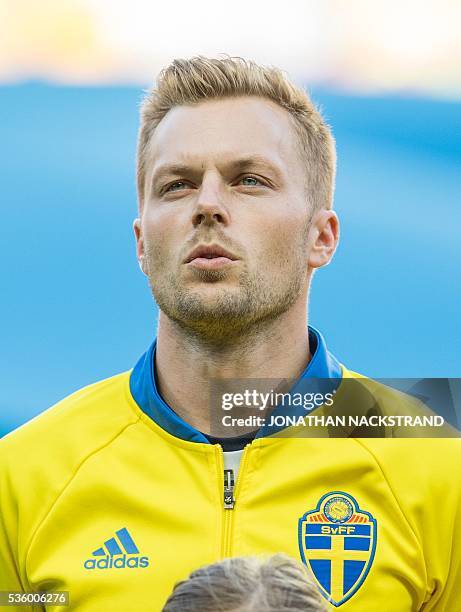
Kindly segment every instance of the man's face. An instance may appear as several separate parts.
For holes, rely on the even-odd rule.
[[[248,97],[204,102],[198,105],[174,107],[160,122],[150,142],[146,166],[145,198],[141,218],[134,223],[139,257],[145,256],[143,268],[149,279],[153,294],[161,310],[170,318],[184,327],[214,339],[228,337],[281,314],[306,295],[308,282],[309,230],[311,210],[306,198],[306,173],[303,167],[296,135],[288,113],[270,100]]]

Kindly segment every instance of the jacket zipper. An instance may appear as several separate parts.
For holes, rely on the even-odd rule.
[[[233,509],[235,504],[234,491],[235,487],[234,482],[234,470],[230,469],[224,469],[224,510]]]
[[[222,526],[221,557],[224,558],[232,556],[232,545],[233,527],[235,512],[235,506],[238,501],[238,494],[241,488],[241,483],[243,479],[243,471],[245,464],[246,457],[250,444],[244,448],[240,463],[237,479],[235,479],[234,469],[224,469],[224,455],[221,447],[217,446],[222,486],[221,492],[222,506]]]

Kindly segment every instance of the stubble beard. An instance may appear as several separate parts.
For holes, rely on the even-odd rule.
[[[158,275],[155,271],[165,269],[158,253],[146,252],[149,268],[149,282],[153,296],[160,310],[184,332],[198,341],[215,346],[242,340],[249,342],[272,322],[290,309],[300,296],[305,286],[307,272],[305,258],[305,244],[301,250],[300,246],[296,249],[297,257],[292,259],[291,265],[278,269],[271,279],[257,272],[251,272],[246,267],[239,273],[238,284],[232,287],[219,287],[220,282],[224,282],[227,271],[217,272],[199,271],[199,278],[208,285],[213,284],[215,290],[212,296],[206,295],[199,289],[189,287],[180,281],[180,277],[172,273]]]

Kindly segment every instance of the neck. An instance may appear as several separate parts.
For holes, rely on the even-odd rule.
[[[274,320],[266,322],[250,333],[246,332],[230,342],[213,344],[208,338],[203,340],[196,334],[192,334],[160,312],[156,354],[156,372],[159,391],[165,401],[179,416],[193,427],[205,433],[210,433],[210,417],[208,407],[210,399],[209,379],[265,379],[298,378],[310,360],[306,310],[306,298],[295,303],[291,309]]]

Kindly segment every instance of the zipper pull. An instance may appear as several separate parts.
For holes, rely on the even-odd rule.
[[[234,472],[232,469],[224,470],[224,509],[233,509],[235,504],[234,493]]]

